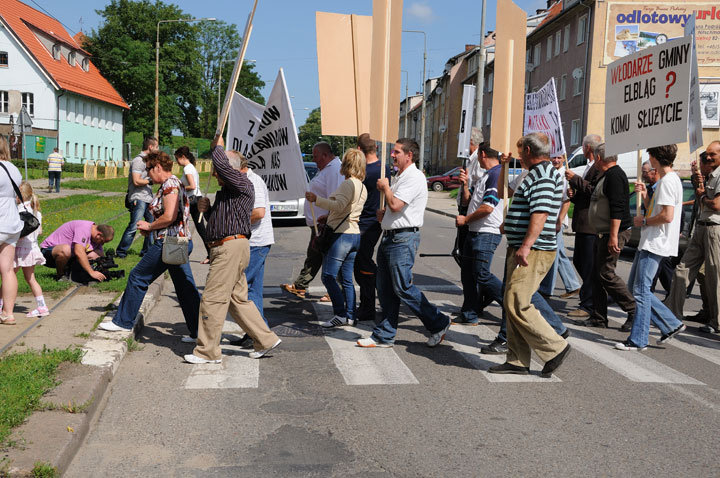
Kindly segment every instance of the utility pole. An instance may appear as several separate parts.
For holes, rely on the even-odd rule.
[[[403,32],[416,33],[423,34],[424,38],[423,67],[422,92],[421,124],[420,149],[420,155],[418,167],[421,171],[424,169],[425,141],[425,131],[426,109],[426,74],[427,52],[427,36],[426,32],[417,30],[403,30]]]
[[[403,137],[407,138],[408,134],[408,115],[409,111],[408,96],[408,81],[409,75],[407,70],[401,70],[401,72],[404,72],[406,76],[405,100],[405,106],[404,132]]]
[[[476,113],[475,122],[475,126],[480,129],[482,129],[484,85],[485,78],[484,70],[486,61],[484,41],[485,35],[486,0],[482,0],[481,28],[480,41],[480,46],[476,86],[476,94],[475,99],[476,103],[475,107]]]

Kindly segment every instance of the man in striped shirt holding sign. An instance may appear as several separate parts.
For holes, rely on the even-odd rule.
[[[529,172],[515,191],[504,225],[508,246],[506,258],[506,286],[504,298],[504,305],[507,317],[507,358],[505,363],[491,367],[489,373],[529,374],[532,348],[545,363],[542,373],[542,377],[550,377],[566,357],[570,347],[566,340],[556,333],[531,303],[531,298],[554,262],[557,248],[555,226],[562,201],[563,181],[561,175],[552,165],[549,158],[550,148],[548,137],[542,133],[532,133],[523,137],[520,144],[522,164]]]

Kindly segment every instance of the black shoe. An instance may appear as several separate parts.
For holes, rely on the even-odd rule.
[[[631,331],[634,320],[634,315],[632,314],[628,314],[628,317],[624,324],[619,328],[619,331],[624,332],[629,332]]]
[[[496,338],[493,342],[487,345],[482,346],[480,350],[482,354],[499,355],[507,353],[507,342],[503,341],[498,338]]]
[[[235,340],[229,341],[229,344],[233,346],[238,346],[244,349],[254,348],[253,347],[254,340],[247,334],[244,335],[244,336],[239,339]]]
[[[608,323],[607,319],[603,320],[591,317],[585,320],[574,321],[576,324],[587,327],[606,328],[608,327]]]
[[[541,372],[541,377],[546,378],[550,378],[555,370],[560,367],[564,360],[568,354],[571,348],[569,343],[562,351],[550,360],[546,362]]]
[[[565,328],[567,329],[561,334],[560,335],[563,339],[567,339],[570,335],[570,333],[569,329]]]
[[[488,371],[489,373],[500,374],[506,374],[529,375],[529,368],[515,365],[508,363],[502,363],[504,364],[495,365],[489,368]]]
[[[686,316],[685,319],[686,320],[692,321],[704,324],[707,324],[709,321],[709,317],[705,309],[702,309],[696,314],[692,316]]]

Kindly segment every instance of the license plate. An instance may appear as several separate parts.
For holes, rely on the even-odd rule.
[[[271,205],[271,211],[297,211],[297,206],[289,204],[278,204],[274,205]]]

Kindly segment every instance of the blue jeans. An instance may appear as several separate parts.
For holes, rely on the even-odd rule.
[[[334,233],[335,240],[328,251],[323,257],[321,279],[331,299],[334,315],[353,319],[355,311],[355,292],[353,280],[353,274],[355,258],[360,245],[360,234],[344,234]]]
[[[113,323],[126,329],[132,328],[141,305],[150,284],[167,270],[170,274],[183,315],[191,337],[197,337],[200,297],[193,278],[189,263],[178,265],[167,265],[162,260],[162,252],[163,240],[158,240],[151,245],[140,261],[130,272],[125,290],[114,318]],[[189,250],[191,253],[193,246],[192,241],[189,241]]]
[[[393,343],[397,332],[399,309],[402,301],[418,316],[427,330],[431,333],[436,333],[444,329],[448,324],[450,319],[438,310],[413,283],[412,269],[420,239],[420,232],[402,232],[397,234],[385,233],[381,240],[377,255],[378,270],[377,275],[377,291],[382,311],[382,319],[373,329],[372,337],[376,342],[385,343]]]
[[[476,296],[479,301],[486,301],[494,300],[502,307],[503,302],[502,283],[490,270],[493,256],[501,240],[501,234],[469,232],[465,241],[463,254],[464,258],[472,258],[472,265],[473,282],[471,286],[476,290]],[[475,323],[479,320],[476,314],[474,318],[464,313],[464,318],[471,323]]]
[[[245,272],[248,289],[248,299],[253,302],[256,306],[266,324],[268,323],[264,316],[263,307],[263,295],[264,275],[265,261],[271,247],[269,244],[265,246],[250,246],[250,257],[248,265]]]
[[[469,242],[469,227],[466,225],[458,228],[456,239],[456,246],[459,250],[461,256],[460,267],[460,276],[463,294],[463,301],[460,312],[460,318],[463,322],[472,323],[477,323],[484,307],[484,299],[482,292],[478,293],[477,285],[475,280],[472,262],[467,258],[471,257],[470,249],[466,249]]]
[[[48,171],[49,181],[49,187],[50,191],[54,186],[56,193],[59,193],[60,189],[60,187],[61,171]]]
[[[154,218],[148,208],[149,204],[138,200],[131,201],[130,222],[125,230],[116,250],[116,255],[123,257],[127,255],[128,251],[132,244],[137,230],[137,222],[144,218],[145,221],[152,222]],[[149,246],[152,242],[151,235],[149,235],[144,238],[141,255],[144,255],[147,251]]]
[[[663,257],[644,250],[636,252],[632,267],[630,276],[633,280],[632,290],[636,303],[635,317],[629,339],[633,344],[639,347],[646,347],[648,343],[650,321],[659,328],[662,334],[668,334],[682,325],[671,310],[664,305],[651,291],[651,286],[658,269],[659,264]]]
[[[566,292],[571,292],[580,289],[580,284],[575,270],[567,255],[565,250],[563,233],[565,226],[562,226],[561,230],[557,234],[557,253],[556,258],[552,267],[541,283],[538,291],[542,294],[550,296],[553,292],[558,272],[565,288]]]

